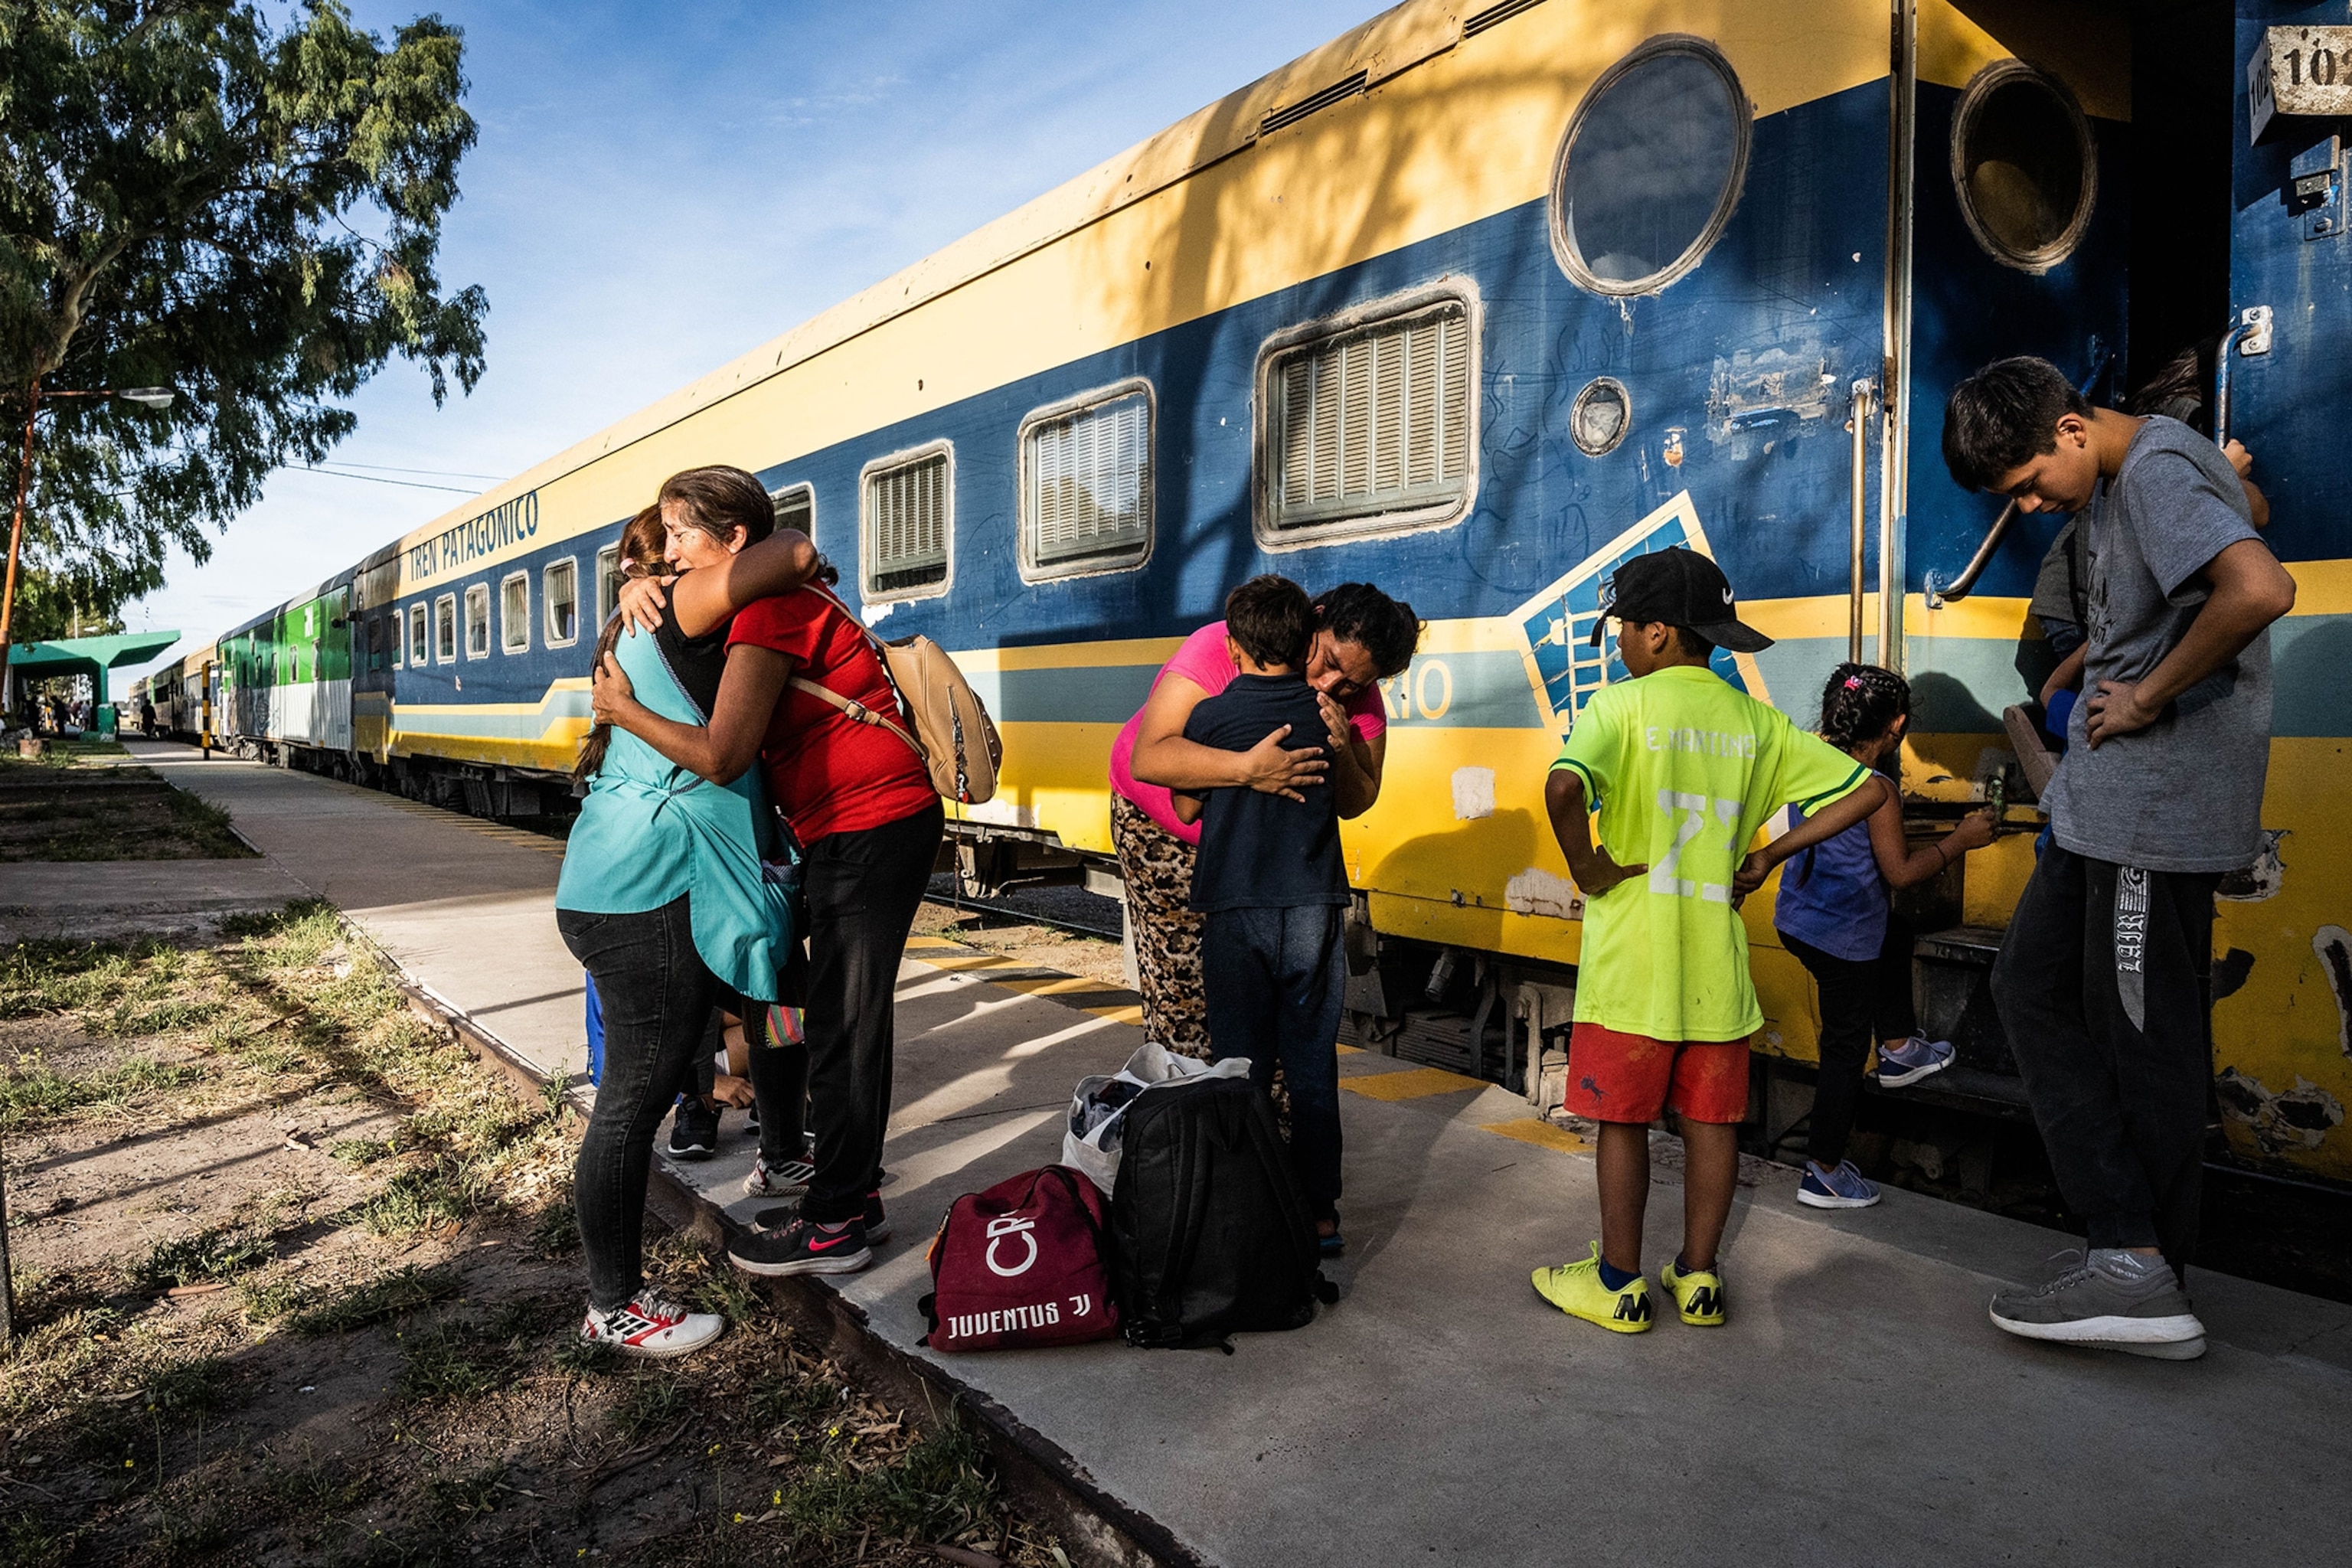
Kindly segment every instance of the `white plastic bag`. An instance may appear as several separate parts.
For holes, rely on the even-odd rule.
[[[1121,1141],[1126,1111],[1142,1093],[1157,1087],[1206,1078],[1247,1078],[1250,1065],[1245,1058],[1231,1058],[1213,1063],[1175,1055],[1156,1042],[1145,1042],[1118,1073],[1083,1078],[1075,1090],[1066,1127],[1061,1163],[1083,1172],[1108,1198],[1113,1191],[1120,1161]]]

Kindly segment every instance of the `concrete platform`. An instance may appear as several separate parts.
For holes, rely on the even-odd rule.
[[[1553,1312],[1528,1286],[1532,1267],[1581,1255],[1598,1226],[1591,1156],[1504,1091],[1360,1052],[1344,1057],[1348,1256],[1328,1267],[1343,1299],[1300,1332],[1243,1338],[1236,1354],[1135,1352],[1121,1345],[941,1359],[918,1347],[924,1246],[952,1197],[1054,1158],[1071,1084],[1123,1060],[1141,1034],[1110,1010],[1006,988],[941,943],[912,949],[899,985],[898,1076],[886,1195],[897,1229],[869,1272],[833,1282],[876,1333],[1002,1405],[1203,1560],[1230,1564],[1507,1564],[2227,1563],[2306,1560],[2352,1500],[2352,1308],[2200,1271],[2192,1281],[2213,1349],[2185,1365],[2021,1343],[1990,1328],[1984,1303],[2000,1285],[2038,1279],[2072,1237],[1894,1191],[1874,1210],[1826,1215],[1797,1206],[1790,1173],[1766,1172],[1741,1193],[1726,1253],[1731,1323],[1709,1331],[1667,1321],[1643,1337],[1615,1337]],[[560,1071],[577,1059],[577,973],[555,939],[546,900],[555,858],[482,825],[308,777],[233,763],[165,765],[166,775],[220,803],[290,877],[340,902],[421,981]],[[679,1170],[740,1222],[760,1205],[739,1194],[753,1150],[730,1114],[719,1159]],[[1679,1187],[1664,1170],[1653,1189],[1652,1262],[1670,1256],[1680,1236]]]

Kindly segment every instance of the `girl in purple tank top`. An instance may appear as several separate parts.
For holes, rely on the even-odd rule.
[[[1950,1065],[1953,1047],[1920,1037],[1912,1005],[1911,933],[1891,907],[1890,891],[1926,882],[1969,851],[1992,843],[1996,828],[1987,813],[1970,813],[1941,841],[1914,851],[1906,843],[1900,798],[1894,793],[1864,822],[1793,858],[1781,871],[1773,921],[1784,944],[1816,979],[1820,993],[1820,1065],[1809,1130],[1809,1162],[1799,1189],[1800,1202],[1821,1208],[1860,1208],[1878,1203],[1880,1194],[1845,1155],[1870,1047],[1878,1046],[1878,1082],[1889,1089],[1917,1082]],[[1910,715],[1910,689],[1902,677],[1879,667],[1848,663],[1834,669],[1823,692],[1819,734],[1872,768],[1895,775]]]

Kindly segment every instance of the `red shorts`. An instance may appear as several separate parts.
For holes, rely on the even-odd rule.
[[[1665,1108],[1700,1123],[1738,1124],[1746,1119],[1748,1102],[1748,1041],[1675,1043],[1617,1032],[1592,1023],[1578,1022],[1572,1028],[1564,1102],[1568,1111],[1601,1121],[1645,1124],[1656,1121]]]

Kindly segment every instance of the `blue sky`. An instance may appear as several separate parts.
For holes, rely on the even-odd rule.
[[[866,5],[458,1],[439,10],[466,31],[469,107],[481,127],[441,251],[445,280],[484,285],[489,296],[488,373],[474,393],[435,410],[423,372],[395,360],[353,402],[360,427],[330,461],[386,479],[472,492],[542,459],[1375,14],[1381,0],[1195,0],[1104,5],[1057,0],[869,0]],[[228,522],[205,567],[176,559],[165,587],[127,610],[131,628],[178,628],[184,652],[462,500],[458,493],[311,473],[275,475],[260,505]],[[424,7],[353,0],[358,22],[385,36]]]

